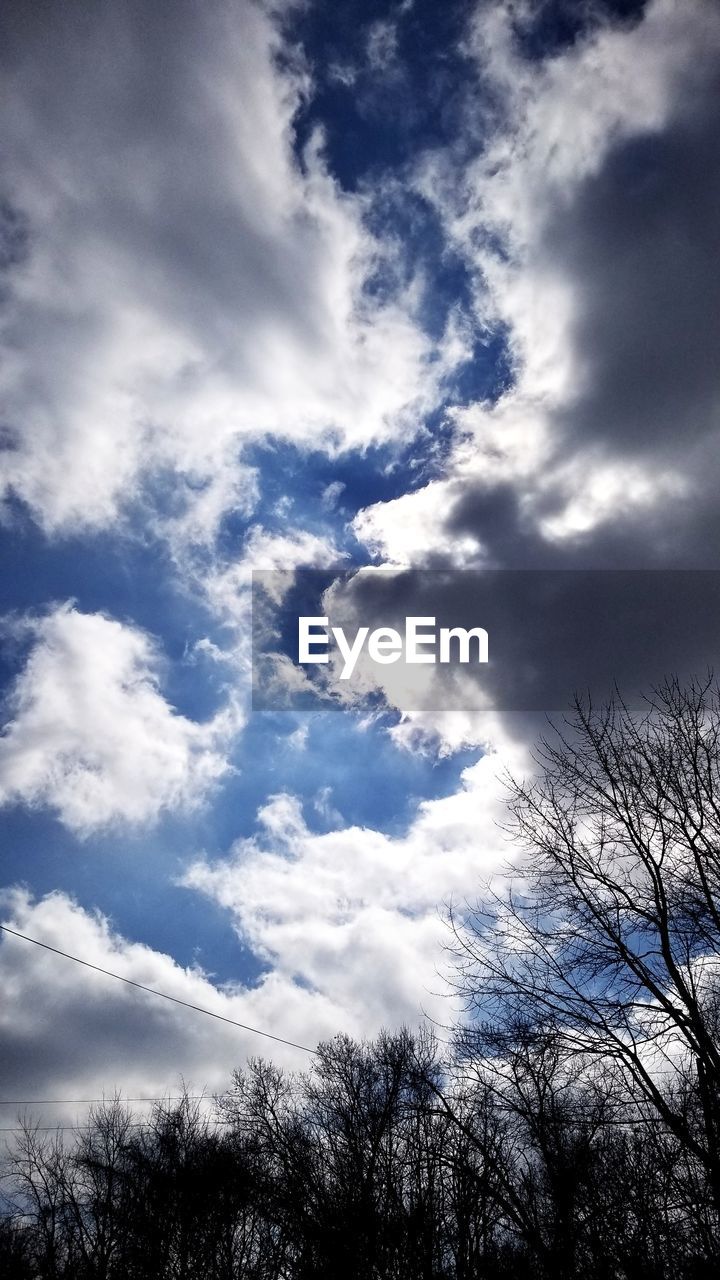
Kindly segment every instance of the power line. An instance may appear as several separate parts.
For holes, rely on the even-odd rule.
[[[0,1127],[0,1133],[26,1133],[68,1131],[74,1131],[76,1132],[93,1130],[94,1126],[87,1124],[82,1125],[68,1124],[55,1124],[38,1126],[34,1125],[9,1127]],[[127,1126],[129,1128],[139,1128],[148,1127],[147,1122],[134,1122]]]
[[[157,997],[161,998],[241,1029],[313,1055],[317,1054],[317,1050],[216,1013],[113,972],[1,924],[0,930],[8,934],[33,944],[55,954]]]
[[[219,1093],[212,1093],[171,1095],[167,1094],[155,1096],[127,1097],[106,1094],[102,1097],[75,1099],[38,1099],[0,1100],[0,1106],[23,1106],[60,1105],[79,1105],[124,1103],[145,1103],[204,1100],[210,1100],[221,1097],[232,1096],[230,1091],[223,1091]]]

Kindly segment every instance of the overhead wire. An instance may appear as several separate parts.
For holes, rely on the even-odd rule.
[[[184,1094],[173,1095],[167,1094],[152,1096],[125,1097],[120,1094],[116,1095],[107,1093],[100,1097],[89,1098],[27,1099],[0,1099],[0,1106],[79,1105],[118,1103],[145,1103],[204,1100],[209,1100],[221,1097],[230,1096],[230,1091],[216,1092],[206,1092],[202,1094]]]
[[[313,1055],[317,1054],[317,1050],[299,1043],[207,1009],[119,974],[13,929],[6,925],[0,924],[0,930],[75,963],[152,995],[251,1033]]]

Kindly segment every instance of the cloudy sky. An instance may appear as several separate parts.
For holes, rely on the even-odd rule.
[[[0,167],[0,501],[3,562],[0,643],[4,733],[0,739],[1,921],[20,932],[232,1019],[309,1047],[338,1031],[370,1035],[384,1025],[450,1017],[444,981],[442,902],[468,898],[505,859],[499,768],[523,769],[533,723],[488,702],[428,696],[409,712],[384,687],[368,706],[298,712],[251,710],[249,588],[252,568],[716,570],[720,526],[720,156],[720,8],[711,0],[445,0],[173,0],[10,0],[3,8]],[[163,1093],[184,1080],[218,1089],[250,1052],[300,1066],[303,1053],[157,1000],[6,934],[0,942],[0,1098],[7,1101]],[[35,1107],[44,1120],[82,1117],[82,1107]]]

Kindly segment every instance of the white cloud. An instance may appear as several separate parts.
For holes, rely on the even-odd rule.
[[[373,829],[352,827],[317,835],[307,828],[298,799],[285,793],[272,797],[259,814],[263,829],[259,838],[239,841],[228,858],[214,863],[199,860],[188,872],[183,883],[203,892],[231,912],[241,938],[270,963],[278,982],[305,993],[310,1021],[313,1006],[335,1010],[336,1026],[355,1034],[372,1034],[385,1024],[416,1023],[421,1007],[441,1021],[449,1021],[452,1005],[442,973],[447,932],[442,919],[442,904],[453,897],[461,902],[476,896],[481,878],[499,870],[508,850],[496,822],[502,811],[504,792],[498,776],[506,766],[523,767],[524,753],[508,744],[464,771],[460,790],[451,796],[422,803],[406,835],[395,839]]]
[[[8,697],[9,720],[0,739],[0,802],[47,806],[72,830],[83,836],[110,823],[145,823],[157,818],[163,809],[189,807],[201,801],[228,769],[225,751],[242,723],[233,705],[205,724],[197,723],[176,712],[159,691],[160,656],[151,638],[140,630],[99,614],[83,614],[67,604],[26,625],[33,635],[32,650]]]
[[[336,509],[340,501],[342,494],[346,488],[346,484],[341,481],[333,481],[327,485],[323,491],[321,498],[322,506],[329,511]]]
[[[184,969],[167,955],[120,935],[105,916],[86,911],[61,891],[35,901],[25,890],[5,889],[0,918],[8,927],[142,984],[309,1048],[341,1031],[357,1036],[374,1034],[384,1025],[417,1024],[423,1011],[446,1023],[454,1007],[442,974],[447,934],[439,912],[443,901],[474,899],[480,878],[500,870],[507,848],[497,825],[505,794],[497,775],[506,764],[521,768],[524,757],[510,749],[467,768],[457,794],[421,803],[406,836],[392,838],[371,829],[353,827],[318,836],[308,830],[296,797],[275,795],[260,813],[262,836],[237,843],[228,858],[214,863],[198,860],[183,881],[227,910],[240,936],[270,967],[251,988],[233,982],[220,987],[200,968]],[[176,1091],[180,1077],[198,1089],[220,1090],[227,1087],[231,1071],[253,1053],[301,1068],[308,1055],[147,995],[8,935],[0,934],[0,1028],[4,1049],[0,1065],[0,1088],[4,1097],[91,1098],[120,1089],[128,1096]],[[41,1117],[46,1121],[75,1119],[78,1112],[55,1107]]]
[[[300,567],[317,569],[338,566],[347,556],[339,551],[331,537],[324,537],[302,529],[268,531],[260,525],[253,525],[244,539],[242,554],[232,563],[214,562],[210,568],[201,568],[197,573],[196,588],[201,591],[215,616],[227,629],[232,640],[226,656],[236,668],[250,674],[252,635],[250,631],[252,571],[264,572],[263,589],[275,605],[279,604],[292,583],[295,570]],[[260,620],[259,611],[254,623],[257,630]]]
[[[458,461],[455,457],[450,461],[451,475],[434,480],[424,486],[389,501],[375,504],[359,512],[353,523],[358,538],[373,555],[381,557],[386,565],[394,567],[409,567],[444,549],[446,541],[446,521],[453,499],[461,490],[455,476]],[[453,551],[457,567],[476,562],[482,546],[476,537],[453,541]]]
[[[322,568],[335,565],[346,558],[345,553],[339,551],[331,538],[320,536],[299,528],[288,531],[267,531],[261,526],[254,526],[249,532],[244,544],[242,560],[240,566],[248,571],[255,570],[275,570],[292,572],[299,567]]]
[[[171,489],[177,510],[167,525],[171,536],[210,540],[224,511],[252,505],[256,477],[239,459],[245,442],[273,434],[332,451],[411,434],[435,397],[445,360],[429,363],[434,349],[413,318],[413,292],[382,302],[370,300],[363,288],[385,251],[363,225],[364,200],[343,194],[327,173],[319,135],[307,147],[302,165],[293,152],[293,120],[309,88],[308,72],[283,44],[269,10],[248,2],[199,5],[183,0],[173,6],[172,40],[163,11],[130,0],[88,12],[80,3],[24,13],[22,22],[10,23],[4,52],[6,94],[2,163],[7,199],[29,222],[28,254],[10,273],[3,326],[5,423],[17,447],[2,452],[0,482],[6,493],[18,495],[47,530],[108,524],[147,478]]]
[[[306,718],[287,737],[287,745],[294,751],[303,751],[306,749],[309,735],[309,724]]]

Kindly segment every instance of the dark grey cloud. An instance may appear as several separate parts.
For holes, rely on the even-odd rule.
[[[543,248],[558,271],[569,275],[577,294],[577,311],[570,339],[582,383],[576,399],[562,415],[561,423],[577,441],[605,442],[614,450],[630,453],[673,453],[720,428],[720,382],[718,358],[720,347],[720,73],[707,80],[705,95],[667,129],[632,139],[613,149],[599,172],[582,183],[572,203],[551,222]]]
[[[480,692],[496,710],[518,712],[563,712],[576,694],[590,693],[596,702],[610,698],[616,683],[631,702],[672,674],[685,681],[714,667],[720,626],[720,571],[560,569],[462,570],[432,569],[341,574],[330,593],[321,596],[329,574],[307,569],[296,575],[277,573],[255,574],[254,597],[269,607],[268,586],[275,602],[277,649],[297,662],[298,615],[327,615],[330,627],[342,627],[350,643],[359,627],[392,627],[403,636],[407,617],[434,618],[436,628],[485,628],[489,637],[489,663],[458,665],[456,650],[451,664],[423,667],[430,683],[408,684],[409,669],[403,657],[393,664],[374,667],[374,676],[393,706],[412,713],[431,703],[438,710],[464,710]],[[263,652],[268,640],[268,626],[256,638],[253,659],[256,678],[254,698],[257,709],[319,705],[303,687],[262,685]],[[314,683],[323,705],[327,667],[298,666]],[[360,689],[361,665],[346,683],[332,679],[333,697]]]
[[[550,206],[533,255],[541,275],[569,288],[573,307],[566,338],[575,383],[570,395],[548,415],[551,452],[537,486],[523,477],[497,486],[477,478],[450,495],[445,526],[449,546],[458,538],[473,536],[484,546],[484,557],[493,565],[534,568],[713,568],[720,564],[720,197],[720,75],[713,59],[700,53],[689,77],[672,84],[667,123],[611,144],[600,165]],[[571,462],[580,481],[603,467],[644,468],[650,480],[660,472],[678,477],[677,489],[646,503],[616,503],[609,517],[598,520],[587,530],[552,538],[543,532],[544,522],[562,513],[570,497],[562,468]]]
[[[538,520],[560,513],[568,497],[559,487],[552,487],[533,503],[531,511],[523,508],[521,493],[510,483],[494,486],[469,483],[450,504],[444,528],[449,542],[427,561],[428,566],[449,566],[453,563],[452,540],[469,536],[483,540],[490,563],[498,568],[531,569],[667,569],[712,570],[720,567],[720,504],[717,499],[720,470],[716,457],[700,457],[691,495],[679,494],[641,508],[621,510],[586,531],[554,540],[543,535]],[[709,453],[716,451],[713,440]]]

